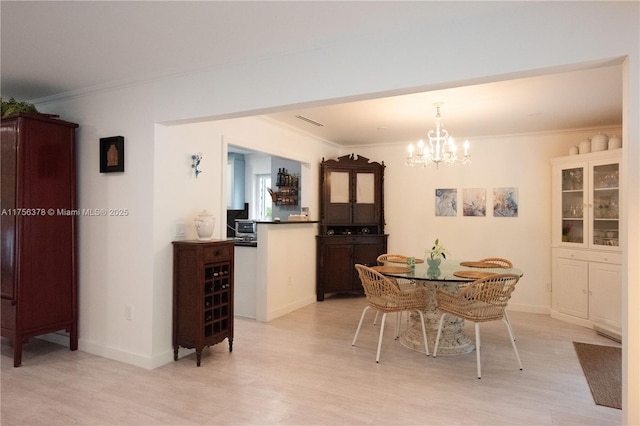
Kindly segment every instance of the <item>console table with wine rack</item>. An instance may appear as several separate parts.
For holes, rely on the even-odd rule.
[[[179,346],[196,349],[197,367],[201,365],[201,355],[203,349],[228,339],[229,351],[233,350],[234,258],[234,242],[230,240],[211,240],[207,241],[173,241],[174,253],[173,292],[173,337],[174,361],[178,360]]]

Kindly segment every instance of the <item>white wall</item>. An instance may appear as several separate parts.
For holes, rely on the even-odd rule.
[[[80,350],[135,364],[141,359],[147,359],[152,352],[153,306],[150,298],[154,291],[153,269],[154,253],[152,249],[153,227],[154,129],[152,113],[147,100],[154,96],[148,84],[124,89],[96,93],[42,106],[39,111],[60,114],[63,119],[79,123],[77,133],[78,209],[107,209],[107,215],[98,217],[80,216],[78,220],[79,340]],[[125,136],[125,172],[100,174],[99,169],[99,138],[117,135]],[[127,216],[110,216],[108,209],[128,209]],[[125,320],[125,310],[128,305],[132,308],[132,321]]]
[[[625,423],[640,424],[640,336],[640,216],[640,77],[639,3],[635,2],[413,2],[417,14],[424,17],[420,26],[389,26],[367,37],[349,38],[349,28],[329,46],[309,46],[308,51],[234,64],[109,92],[98,92],[37,105],[39,109],[79,123],[80,208],[129,207],[134,213],[128,218],[80,219],[80,347],[115,357],[126,354],[154,361],[161,358],[167,347],[169,301],[167,249],[175,219],[209,204],[193,197],[177,210],[178,201],[162,197],[163,185],[173,184],[197,196],[183,174],[188,166],[183,158],[155,152],[157,147],[171,144],[164,134],[154,135],[154,123],[249,114],[275,107],[343,99],[355,99],[537,74],[624,58],[624,119],[623,126],[625,183],[628,190],[625,227],[630,238],[622,244],[626,251],[624,283],[628,305],[623,317],[625,342],[623,361]],[[99,175],[96,170],[98,137],[118,135],[126,136],[127,170],[122,176]],[[319,156],[307,154],[307,146],[289,142],[283,148],[267,145],[284,158],[305,157],[310,164]],[[123,313],[126,303],[134,305],[134,321],[126,322]],[[201,183],[207,182],[206,173],[216,173],[204,159]],[[193,147],[186,146],[178,152],[189,154]],[[179,139],[173,144],[190,143]]]

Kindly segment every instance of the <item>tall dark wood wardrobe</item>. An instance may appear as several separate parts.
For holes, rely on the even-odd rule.
[[[13,345],[14,367],[20,366],[22,361],[22,345],[33,337],[61,330],[69,331],[71,351],[78,348],[77,305],[76,224],[77,215],[76,196],[76,163],[75,132],[78,125],[44,115],[23,113],[2,119],[1,126],[1,264],[1,335],[10,339]]]
[[[370,266],[376,265],[378,256],[387,250],[387,236],[384,232],[384,196],[383,187],[385,163],[372,162],[366,157],[351,154],[340,157],[336,160],[323,160],[320,166],[320,224],[317,239],[317,265],[316,292],[318,302],[324,300],[325,294],[333,293],[364,292],[354,265],[358,263]]]

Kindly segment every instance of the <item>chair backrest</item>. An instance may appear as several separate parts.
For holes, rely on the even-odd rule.
[[[397,282],[386,277],[374,269],[372,269],[367,266],[356,263],[355,267],[358,272],[364,293],[369,301],[373,301],[377,304],[381,301],[377,299],[386,299],[390,296],[394,296],[401,291]]]
[[[513,266],[512,262],[507,259],[493,257],[495,258],[489,258],[481,259],[480,262],[488,262],[496,264],[503,268],[512,268]]]
[[[438,299],[442,306],[446,310],[454,310],[454,313],[469,319],[484,321],[496,319],[501,319],[504,315],[504,311],[519,279],[519,275],[511,274],[497,274],[463,285],[458,292],[454,294],[438,291]]]
[[[392,254],[386,253],[378,256],[377,261],[378,265],[384,265],[385,262],[406,264],[407,260],[407,256],[402,255],[398,254]]]

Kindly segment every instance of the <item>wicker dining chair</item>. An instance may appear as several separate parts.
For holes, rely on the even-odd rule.
[[[491,258],[489,258],[481,259],[480,262],[485,262],[492,263],[498,265],[499,265],[500,268],[509,269],[513,267],[513,265],[511,261],[507,259],[495,257]],[[506,320],[509,324],[511,327],[511,323],[508,314],[508,313],[505,309],[504,316]],[[513,337],[515,341],[515,334],[513,334]],[[513,333],[513,328],[512,331]]]
[[[477,365],[477,373],[479,380],[481,376],[481,366],[480,353],[481,349],[480,328],[480,323],[492,321],[501,320],[505,323],[520,369],[523,368],[515,342],[511,326],[504,316],[505,309],[519,279],[519,275],[511,274],[498,274],[467,283],[460,283],[457,293],[451,293],[443,289],[436,289],[436,301],[438,310],[442,313],[440,319],[433,356],[436,357],[443,324],[444,317],[448,314],[474,322],[475,326]]]
[[[386,261],[387,262],[394,263],[406,264],[407,258],[407,256],[398,254],[394,254],[386,253],[384,254],[379,255],[377,259],[378,265],[384,265]]]
[[[402,290],[396,282],[383,275],[371,268],[360,264],[355,264],[355,267],[358,272],[367,300],[367,306],[363,309],[359,323],[352,342],[354,347],[366,313],[369,308],[373,308],[377,312],[382,312],[382,319],[381,323],[376,356],[376,362],[379,362],[386,316],[389,313],[400,313],[406,311],[415,311],[420,315],[421,323],[426,355],[429,355],[423,311],[427,309],[427,291],[423,288],[415,288]],[[399,322],[396,322],[395,337],[399,337]]]
[[[392,254],[387,253],[377,256],[377,263],[379,266],[383,266],[387,263],[395,263],[405,265],[407,264],[407,256],[399,254]],[[414,280],[409,279],[392,277],[388,277],[388,278],[397,282],[401,289],[406,289],[415,288],[416,284]],[[376,325],[378,317],[378,311],[376,313],[373,324]],[[397,322],[401,321],[402,313],[399,313],[398,315]]]
[[[394,263],[401,264],[406,266],[408,257],[404,255],[394,254],[382,254],[377,257],[377,264],[382,267],[386,263]],[[415,287],[416,282],[414,280],[402,278],[391,278],[396,280],[396,281],[403,290],[408,288]]]
[[[495,258],[488,258],[482,259],[478,262],[484,262],[493,263],[499,265],[499,267],[503,268],[507,268],[509,269],[513,267],[513,266],[512,262],[507,259],[493,257]]]

